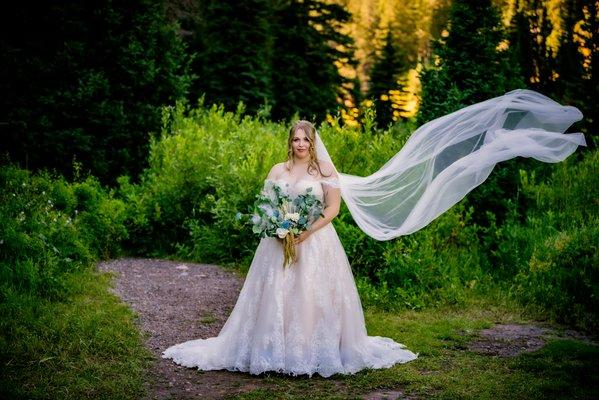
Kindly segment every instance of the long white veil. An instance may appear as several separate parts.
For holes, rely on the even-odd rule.
[[[413,133],[400,151],[372,175],[362,177],[341,173],[335,168],[338,175],[341,195],[358,226],[366,233],[377,240],[387,240],[414,232],[422,228],[459,201],[489,176],[495,164],[518,156],[531,157],[544,162],[556,162],[564,160],[580,146],[587,144],[582,133],[563,134],[569,126],[584,117],[576,107],[564,106],[537,92],[524,89],[518,89],[505,94],[464,108],[424,124]],[[319,159],[334,164],[323,142],[317,132],[316,137],[316,151]]]

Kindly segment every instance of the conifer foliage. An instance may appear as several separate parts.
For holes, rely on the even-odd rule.
[[[189,51],[195,53],[192,69],[197,78],[190,91],[191,100],[195,100],[205,94],[206,101],[210,103],[223,104],[227,110],[234,110],[241,100],[249,113],[255,113],[265,101],[272,99],[271,75],[273,48],[271,9],[270,0],[251,0],[233,1],[209,0],[199,2],[199,8],[196,12],[196,24],[192,28],[192,35],[189,41]]]
[[[384,128],[394,121],[393,114],[394,109],[390,99],[391,95],[390,91],[403,89],[398,84],[400,74],[405,73],[408,68],[406,60],[405,54],[396,48],[393,31],[389,30],[386,35],[380,56],[376,59],[374,64],[370,73],[370,86],[367,95],[368,98],[374,99],[374,103],[376,112],[376,119],[379,127]]]
[[[150,133],[160,129],[161,106],[185,95],[190,79],[184,45],[171,25],[165,24],[163,2],[138,0],[130,2],[10,2],[5,4],[2,15],[0,46],[2,61],[0,69],[1,146],[7,150],[12,161],[30,169],[51,168],[69,174],[74,160],[105,182],[113,182],[122,173],[137,174],[145,167]]]
[[[466,106],[497,96],[524,85],[520,75],[518,63],[514,62],[506,41],[506,34],[501,24],[498,11],[489,0],[455,0],[451,5],[447,37],[433,43],[435,58],[435,65],[425,69],[421,77],[422,82],[422,99],[417,122],[423,123]]]
[[[421,78],[422,90],[422,100],[417,120],[421,124],[469,105],[501,95],[511,90],[524,87],[518,64],[506,44],[506,33],[501,24],[498,11],[489,0],[454,0],[451,6],[446,38],[433,43],[436,58],[435,65],[424,70]],[[487,181],[468,196],[469,205],[474,205],[476,222],[485,225],[492,223],[487,217],[486,211],[492,212],[499,222],[505,217],[513,199],[517,194],[518,171],[517,160],[512,160],[497,167],[492,175]]]
[[[323,121],[327,113],[335,110],[344,94],[351,87],[357,86],[350,80],[340,74],[336,62],[355,66],[353,39],[349,35],[341,33],[340,26],[350,20],[350,14],[342,7],[336,4],[329,4],[316,0],[289,0],[280,2],[275,8],[274,34],[273,85],[273,119],[287,119],[297,112],[301,117]]]
[[[335,111],[348,88],[357,87],[355,83],[341,75],[337,63],[355,66],[353,42],[350,36],[340,32],[340,25],[350,20],[350,14],[342,7],[336,4],[328,4],[319,0],[247,0],[227,1],[207,0],[199,3],[199,11],[188,42],[190,52],[195,53],[192,70],[198,78],[192,86],[189,97],[192,102],[204,95],[209,104],[223,104],[226,110],[234,111],[242,100],[246,113],[253,114],[262,109],[269,112],[272,118],[288,120],[296,113],[302,117],[323,121],[327,113]]]

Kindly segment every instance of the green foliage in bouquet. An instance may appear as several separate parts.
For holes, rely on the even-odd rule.
[[[307,188],[305,192],[293,197],[273,180],[267,179],[261,192],[257,195],[253,207],[248,214],[237,213],[236,220],[245,220],[252,225],[252,231],[260,237],[277,237],[283,240],[284,254],[284,267],[296,261],[295,238],[308,228],[318,217],[323,216],[323,203],[312,194],[313,187]]]
[[[294,235],[298,235],[309,228],[311,224],[317,217],[322,216],[323,205],[321,201],[312,194],[312,187],[307,188],[305,193],[292,197],[280,186],[274,181],[266,180],[263,190],[257,195],[253,207],[248,208],[249,214],[237,213],[236,219],[252,224],[252,231],[260,237],[278,237],[283,238],[289,232]]]

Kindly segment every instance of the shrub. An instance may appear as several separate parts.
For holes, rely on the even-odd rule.
[[[3,166],[0,170],[0,284],[3,295],[10,288],[33,293],[48,298],[62,298],[70,289],[64,285],[63,275],[90,266],[92,261],[100,257],[108,258],[120,252],[120,241],[128,234],[123,224],[125,204],[109,195],[92,176],[80,182],[68,183],[62,178],[52,178],[47,172],[35,175],[11,166]]]
[[[581,280],[571,271],[565,272],[575,262],[596,262],[590,255],[596,232],[590,227],[597,222],[597,154],[593,151],[580,163],[574,157],[558,164],[540,167],[532,160],[512,163],[512,167],[501,171],[514,171],[517,193],[496,207],[476,208],[467,197],[423,229],[413,234],[385,242],[373,240],[357,227],[344,204],[337,218],[333,221],[357,278],[357,285],[366,302],[388,309],[407,308],[417,309],[441,303],[462,303],[470,294],[512,286],[513,294],[525,304],[542,306],[554,316],[569,314],[576,320],[592,314],[596,275],[593,268],[577,268]],[[190,109],[180,103],[176,108],[165,110],[163,135],[152,142],[149,167],[138,186],[131,184],[127,177],[120,177],[119,197],[129,205],[124,224],[130,234],[127,244],[140,253],[152,255],[171,255],[202,262],[235,263],[243,270],[250,264],[258,239],[235,221],[234,215],[252,204],[271,166],[285,159],[287,126],[236,113],[224,112],[222,107]],[[333,119],[318,128],[338,169],[348,174],[363,175],[374,172],[400,150],[414,128],[413,122],[394,124],[387,132],[339,126]],[[570,256],[548,250],[561,232],[588,247],[568,247]],[[487,193],[502,193],[494,179],[481,184],[480,191]],[[542,273],[531,267],[548,262],[552,267]],[[564,299],[554,302],[550,298],[560,299],[558,291],[564,291]]]

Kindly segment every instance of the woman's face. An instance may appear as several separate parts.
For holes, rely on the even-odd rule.
[[[310,142],[308,136],[302,127],[296,130],[292,139],[292,145],[293,153],[294,157],[301,160],[306,159],[309,155]]]

